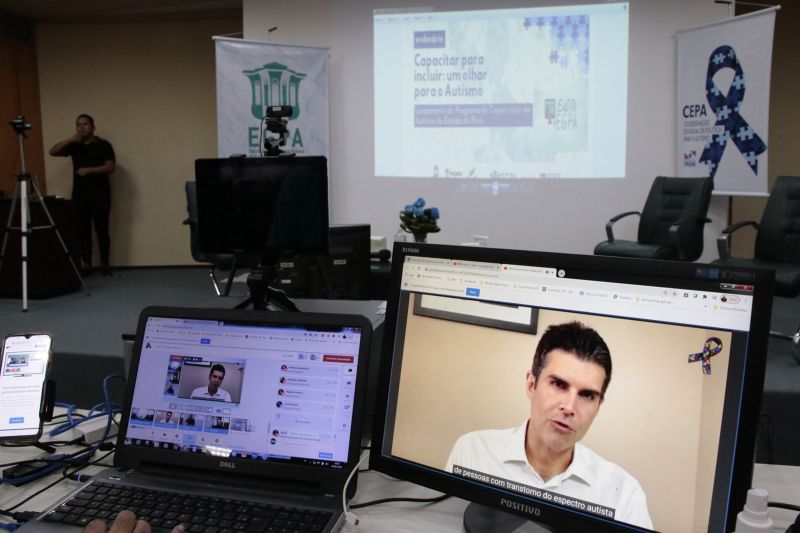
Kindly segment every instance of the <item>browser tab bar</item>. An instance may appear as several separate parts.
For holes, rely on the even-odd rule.
[[[403,265],[403,289],[410,291],[495,302],[614,315],[661,321],[667,319],[680,323],[687,321],[712,327],[734,324],[738,327],[746,328],[750,318],[751,297],[735,283],[720,287],[731,291],[736,290],[740,294],[614,283],[571,278],[553,268],[452,261],[433,263],[414,261]]]

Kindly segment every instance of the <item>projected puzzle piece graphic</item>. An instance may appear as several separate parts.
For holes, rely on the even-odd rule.
[[[589,64],[589,36],[590,24],[588,15],[576,15],[572,16],[542,16],[525,18],[523,25],[528,28],[548,29],[553,47],[549,55],[550,62],[556,64],[565,69],[569,67],[571,56],[579,63],[584,74],[588,74]],[[575,52],[574,57],[569,53],[571,50]]]

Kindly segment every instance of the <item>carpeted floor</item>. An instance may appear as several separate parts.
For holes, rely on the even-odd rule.
[[[171,305],[176,306],[213,305],[215,297],[207,268],[116,269],[112,277],[91,276],[84,279],[90,294],[82,291],[47,299],[28,300],[28,312],[22,312],[22,300],[14,298],[0,298],[0,332],[4,336],[10,333],[47,332],[53,336],[53,352],[52,375],[57,387],[57,400],[89,407],[101,401],[103,397],[98,377],[123,372],[123,352],[122,333],[135,333],[139,312],[148,305]],[[122,386],[116,386],[111,395],[118,401],[122,399]],[[243,284],[234,284],[234,290],[244,297],[247,287]]]
[[[54,350],[58,352],[77,352],[100,355],[121,355],[120,337],[122,333],[135,331],[139,311],[149,305],[194,305],[214,295],[207,268],[117,269],[112,277],[93,276],[84,278],[90,293],[78,292],[49,299],[29,300],[28,312],[21,312],[21,299],[0,298],[0,333],[35,331],[45,331],[54,334]],[[235,286],[236,290],[246,291],[246,287]]]

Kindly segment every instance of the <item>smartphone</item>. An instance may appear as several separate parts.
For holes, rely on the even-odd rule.
[[[51,356],[51,335],[44,333],[33,333],[29,334],[12,334],[4,338],[2,349],[2,360],[0,364],[0,440],[23,441],[36,441],[41,436],[43,424],[41,414],[43,407],[45,382],[48,376]]]

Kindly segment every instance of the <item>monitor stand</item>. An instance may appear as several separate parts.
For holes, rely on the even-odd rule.
[[[285,292],[270,286],[269,281],[275,278],[274,265],[269,266],[269,262],[267,265],[262,264],[254,268],[252,272],[248,275],[247,282],[250,294],[249,297],[234,307],[236,309],[246,309],[251,303],[254,309],[267,310],[269,304],[283,311],[299,311],[297,305],[287,296]]]
[[[465,509],[463,517],[463,526],[468,533],[559,533],[558,529],[536,523],[523,517],[515,515],[473,502]]]

